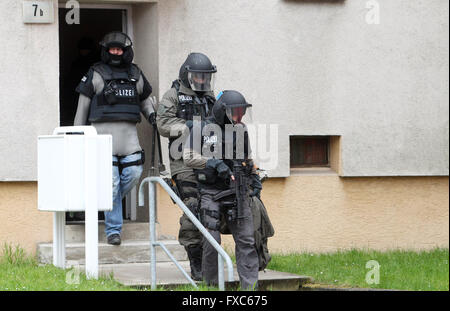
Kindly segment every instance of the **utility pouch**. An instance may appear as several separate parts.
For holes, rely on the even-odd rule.
[[[197,181],[203,184],[215,184],[218,176],[216,170],[211,168],[204,168],[206,169],[198,170],[196,171],[196,175]]]
[[[236,219],[237,215],[237,201],[235,195],[234,189],[229,189],[220,192],[211,198],[215,201],[219,201],[219,206],[221,210],[225,216],[228,221],[233,221]]]
[[[237,204],[236,200],[232,200],[234,201],[221,201],[219,204],[219,206],[224,216],[226,217],[227,221],[232,221],[236,220],[237,216]]]
[[[113,105],[117,103],[118,101],[116,95],[116,91],[118,88],[118,87],[115,81],[110,81],[107,85],[104,90],[104,94],[106,102],[111,105]]]

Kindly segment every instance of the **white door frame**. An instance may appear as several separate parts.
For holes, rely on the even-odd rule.
[[[122,19],[122,31],[128,35],[132,41],[134,40],[132,18],[132,5],[118,4],[88,4],[80,3],[80,9],[112,9],[125,10],[125,15]],[[126,218],[130,217],[130,220],[135,221],[137,217],[137,191],[136,186],[126,195]],[[58,3],[58,8],[66,8],[66,3]]]

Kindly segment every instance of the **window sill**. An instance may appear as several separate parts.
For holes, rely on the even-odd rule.
[[[303,168],[291,168],[290,171],[290,176],[338,176],[337,172],[332,169],[328,167],[307,167]]]

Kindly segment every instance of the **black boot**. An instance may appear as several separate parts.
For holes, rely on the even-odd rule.
[[[120,245],[121,243],[121,238],[119,234],[113,234],[107,237],[107,243],[113,245]]]
[[[202,279],[202,252],[203,250],[201,245],[194,245],[189,247],[185,247],[185,248],[187,252],[190,263],[191,272],[191,276],[194,281],[201,281]]]

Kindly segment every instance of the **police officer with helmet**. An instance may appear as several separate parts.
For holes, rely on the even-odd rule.
[[[153,109],[154,100],[151,96],[152,88],[140,68],[132,62],[134,56],[131,39],[123,32],[112,32],[105,35],[101,43],[101,61],[93,65],[82,78],[76,90],[79,94],[78,105],[74,125],[85,125],[90,124],[95,127],[98,134],[111,134],[113,141],[113,208],[111,212],[105,212],[105,230],[108,243],[114,245],[120,245],[123,220],[122,213],[122,200],[126,195],[138,182],[143,169],[144,153],[139,143],[136,124],[141,121],[141,112],[150,123],[155,123],[155,115]]]
[[[179,69],[179,78],[173,82],[171,87],[164,95],[158,106],[156,119],[159,133],[169,139],[169,154],[172,179],[175,183],[178,194],[185,204],[194,214],[198,216],[198,198],[197,181],[192,169],[184,164],[182,157],[182,146],[186,139],[188,133],[187,128],[191,126],[194,118],[206,119],[211,113],[216,98],[213,93],[216,68],[205,54],[199,53],[190,53]],[[179,241],[186,249],[190,263],[191,275],[194,280],[202,280],[202,235],[184,213],[180,219]]]
[[[201,222],[220,245],[221,239],[221,223],[224,219],[234,239],[236,246],[235,250],[238,272],[240,279],[241,288],[247,290],[257,288],[259,264],[258,255],[255,245],[253,219],[251,206],[252,202],[251,195],[258,195],[262,188],[261,184],[251,157],[251,152],[247,127],[244,122],[244,117],[250,114],[251,105],[247,103],[243,95],[236,91],[230,90],[222,93],[214,105],[211,117],[204,122],[194,122],[189,139],[183,154],[184,163],[193,169],[199,184]],[[203,246],[203,278],[208,285],[215,285],[218,281],[218,269],[217,252],[209,242],[205,239]]]

